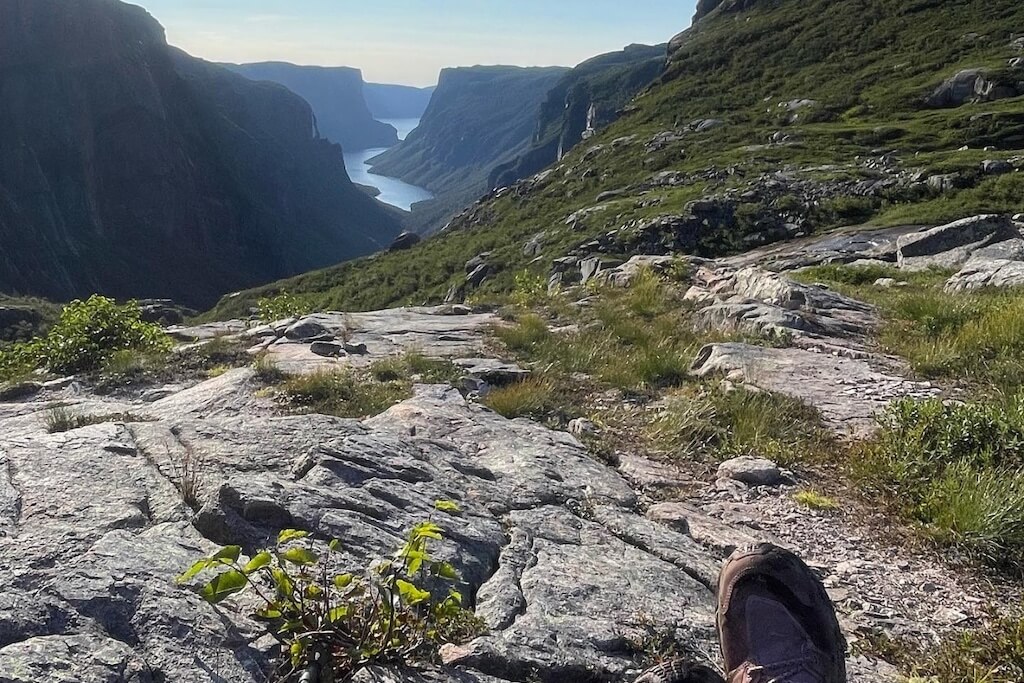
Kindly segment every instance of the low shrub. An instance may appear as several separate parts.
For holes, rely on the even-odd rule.
[[[110,298],[94,296],[85,301],[75,301],[65,306],[58,321],[44,337],[28,342],[15,344],[0,352],[0,374],[12,374],[37,367],[53,373],[64,374],[95,371],[101,368],[118,352],[133,351],[163,355],[171,349],[172,343],[159,326],[142,320],[140,307],[134,301],[120,306]]]
[[[291,318],[297,318],[309,314],[312,309],[306,302],[289,293],[282,293],[274,296],[261,298],[257,303],[257,314],[260,320],[266,323],[270,323]]]
[[[389,665],[437,661],[439,646],[446,643],[460,644],[483,632],[483,623],[463,607],[463,595],[454,587],[460,577],[454,565],[433,558],[430,545],[442,539],[442,528],[432,521],[416,524],[392,558],[370,563],[363,571],[353,572],[343,569],[341,541],[330,541],[327,553],[316,553],[306,531],[282,530],[275,547],[257,552],[243,563],[240,546],[228,546],[194,564],[178,580],[184,583],[206,571],[217,572],[199,594],[212,605],[246,589],[254,593],[260,605],[256,618],[267,623],[282,647],[285,659],[279,666],[280,680],[346,680],[360,670],[373,665]],[[456,513],[459,507],[449,501],[437,501],[440,510]]]

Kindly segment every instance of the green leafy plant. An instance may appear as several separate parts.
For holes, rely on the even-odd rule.
[[[257,313],[260,320],[264,322],[269,323],[290,318],[298,318],[311,312],[311,307],[304,301],[289,293],[282,293],[275,296],[260,298],[257,304]]]
[[[171,349],[172,343],[159,326],[142,320],[140,307],[134,301],[121,305],[108,298],[96,295],[85,301],[76,300],[65,306],[58,321],[45,337],[13,345],[0,353],[0,374],[10,374],[15,371],[39,367],[53,373],[91,372],[100,368],[116,354],[122,351],[165,353]]]
[[[281,677],[288,682],[304,671],[329,672],[339,681],[368,666],[435,660],[438,646],[450,642],[461,643],[483,632],[481,622],[463,607],[463,596],[455,587],[461,578],[454,566],[431,555],[431,544],[442,539],[442,528],[429,519],[413,526],[405,542],[391,558],[373,563],[362,572],[344,571],[341,541],[331,540],[326,553],[315,552],[308,531],[282,530],[274,548],[259,551],[244,562],[240,546],[227,546],[193,564],[178,580],[184,583],[207,571],[216,573],[199,591],[202,598],[214,605],[244,590],[251,590],[261,602],[256,617],[270,625],[287,659],[281,663]],[[458,506],[450,501],[438,501],[435,506],[444,513],[458,514]]]

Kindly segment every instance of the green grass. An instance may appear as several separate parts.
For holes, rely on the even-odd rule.
[[[152,418],[129,413],[92,414],[84,415],[76,414],[64,406],[57,406],[48,411],[46,418],[47,432],[52,433],[58,433],[70,431],[92,425],[113,422],[123,422],[127,423],[151,421]]]
[[[401,355],[374,362],[369,369],[371,376],[379,382],[393,382],[397,381],[416,382],[426,384],[454,384],[462,374],[461,370],[449,361],[427,357],[416,351],[410,351]]]
[[[363,418],[373,416],[383,412],[397,403],[411,396],[411,387],[406,382],[380,382],[357,374],[351,370],[331,371],[287,378],[279,387],[281,398],[289,405],[302,411],[348,418]]]
[[[508,418],[529,417],[538,420],[550,419],[551,414],[564,408],[564,404],[559,398],[554,382],[545,378],[529,378],[520,382],[491,390],[483,399],[483,403],[496,412]]]
[[[964,556],[1012,573],[1020,573],[1024,560],[1024,394],[999,402],[972,402],[948,405],[937,399],[922,401],[906,398],[895,402],[879,417],[880,429],[871,441],[854,447],[848,470],[864,489],[892,502],[906,517],[918,523],[923,534],[942,546],[958,549]]]
[[[835,511],[841,509],[841,504],[835,499],[812,490],[803,490],[793,494],[793,499],[801,505],[815,510],[826,511]]]
[[[740,389],[725,391],[717,387],[696,385],[668,397],[661,413],[648,430],[651,446],[675,460],[695,460],[718,461],[739,456],[765,457],[785,465],[804,464],[819,457],[823,451],[833,445],[831,436],[822,426],[820,416],[816,411],[797,400],[784,395]]]
[[[1019,615],[1001,616],[993,606],[989,606],[990,613],[984,626],[951,634],[943,638],[939,644],[923,648],[919,645],[882,636],[872,636],[858,643],[855,650],[883,659],[898,667],[905,676],[904,683],[1018,683],[1024,679],[1024,620]]]
[[[879,331],[879,342],[884,351],[905,358],[922,377],[960,384],[983,393],[999,395],[1012,394],[1024,383],[1024,290],[982,290],[974,292],[946,293],[942,289],[951,272],[938,270],[913,273],[886,267],[823,266],[798,272],[794,277],[805,282],[823,282],[846,294],[877,305],[886,323]],[[876,287],[872,284],[881,277],[889,277],[909,283],[904,287],[888,288]]]

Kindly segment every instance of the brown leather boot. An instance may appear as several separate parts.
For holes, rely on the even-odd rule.
[[[735,552],[721,572],[719,580],[718,630],[729,683],[846,683],[845,655],[846,645],[832,604],[822,584],[802,560],[790,552],[769,544],[762,544],[753,549]]]
[[[634,683],[724,683],[722,677],[715,671],[707,667],[684,660],[675,660],[652,668],[643,673]]]

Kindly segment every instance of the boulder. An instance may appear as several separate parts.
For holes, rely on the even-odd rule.
[[[974,68],[962,70],[947,79],[926,98],[926,102],[930,107],[942,108],[957,107],[973,99],[979,98],[985,91],[987,87],[987,82],[981,69]]]
[[[602,259],[594,257],[582,260],[580,263],[581,277],[581,282],[585,284],[602,270]]]
[[[294,341],[304,341],[321,340],[325,337],[329,337],[333,336],[330,330],[317,320],[310,318],[303,318],[293,324],[286,329],[284,336],[288,339]]]
[[[637,275],[643,270],[648,269],[656,273],[664,273],[676,261],[676,257],[668,255],[638,255],[632,257],[625,263],[618,266],[600,271],[597,275],[600,279],[617,287],[629,287]]]
[[[963,264],[974,251],[992,243],[1019,237],[1018,233],[1007,216],[997,215],[980,215],[922,231],[901,236],[897,242],[899,266],[916,268],[936,266],[951,266]]]
[[[772,461],[762,458],[743,456],[724,461],[718,468],[718,478],[730,479],[754,486],[776,486],[783,483],[785,479],[779,467]]]
[[[391,244],[388,249],[391,252],[407,250],[420,243],[423,240],[421,236],[413,232],[406,231],[397,236]]]
[[[987,160],[982,162],[981,169],[984,174],[995,175],[1009,173],[1014,171],[1013,165],[1009,162],[1005,160]]]
[[[956,173],[951,174],[945,174],[928,177],[927,182],[928,187],[940,192],[948,192],[958,188],[962,181],[961,176]]]
[[[311,344],[310,351],[319,356],[330,358],[336,358],[346,355],[346,350],[343,345],[333,342],[318,341]]]
[[[477,255],[465,263],[465,271],[467,274],[471,273],[479,267],[487,264],[488,260],[491,256],[491,252],[485,252]]]
[[[482,263],[474,268],[466,277],[465,285],[472,287],[478,287],[491,274],[492,270],[490,265],[486,263]]]
[[[991,287],[1006,288],[1024,286],[1024,239],[1017,238],[995,244],[975,251],[959,272],[952,276],[945,285],[945,292],[959,292]]]

